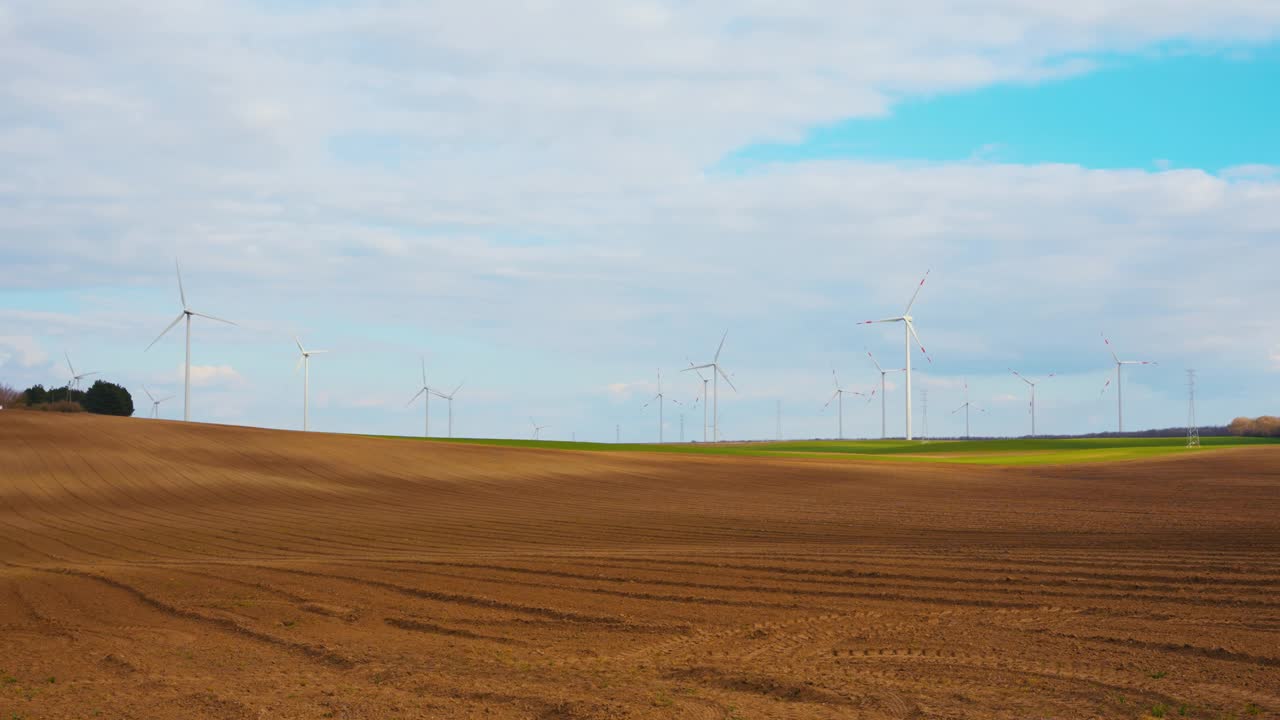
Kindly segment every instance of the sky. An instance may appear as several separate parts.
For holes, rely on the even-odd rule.
[[[139,415],[150,415],[143,385],[162,396],[161,417],[181,418],[183,343],[179,328],[145,350],[181,309],[173,263],[179,258],[190,308],[238,323],[193,322],[192,420],[299,429],[303,386],[293,336],[326,353],[311,361],[311,429],[331,432],[421,434],[425,409],[411,404],[425,362],[430,386],[458,391],[453,409],[455,435],[528,438],[534,416],[548,439],[656,441],[659,421],[652,399],[662,370],[666,440],[701,438],[701,383],[682,367],[710,360],[726,330],[722,362],[737,391],[720,384],[721,437],[728,440],[774,438],[779,415],[784,437],[835,437],[833,368],[846,389],[869,392],[880,384],[868,350],[888,369],[903,365],[902,326],[856,323],[900,314],[924,273],[931,272],[912,313],[929,357],[914,349],[915,429],[937,437],[962,434],[966,384],[974,435],[1029,433],[1028,389],[1009,369],[1046,379],[1037,391],[1037,430],[1054,435],[1115,430],[1118,415],[1105,334],[1122,358],[1160,363],[1125,369],[1125,429],[1184,425],[1188,410],[1185,368],[1196,368],[1200,423],[1280,412],[1280,169],[1280,4],[1267,0],[813,2],[403,2],[215,0],[0,3],[0,381],[16,387],[67,382],[66,359],[131,389]],[[845,435],[879,437],[881,403],[845,398]],[[887,432],[901,436],[905,409],[901,375],[888,376]],[[431,435],[447,433],[447,404],[431,401]]]

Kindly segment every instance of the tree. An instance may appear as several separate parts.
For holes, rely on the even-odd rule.
[[[22,394],[9,385],[4,383],[0,383],[0,407],[12,406],[19,402],[22,398]]]
[[[122,386],[98,379],[84,395],[82,403],[87,412],[98,414],[124,416],[130,416],[135,412],[131,394]]]
[[[25,390],[23,394],[25,402],[28,406],[36,405],[48,402],[48,393],[43,385],[37,384]]]

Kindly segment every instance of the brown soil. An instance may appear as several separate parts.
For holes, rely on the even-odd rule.
[[[548,451],[373,439],[127,419],[4,412],[0,414],[0,718],[1044,718],[1235,717],[1280,717],[1280,452],[1265,448],[1140,462],[1033,468]]]

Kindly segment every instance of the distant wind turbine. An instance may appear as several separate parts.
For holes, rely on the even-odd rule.
[[[533,434],[532,436],[535,441],[540,439],[540,433],[541,431],[550,427],[549,425],[538,425],[532,416],[530,416],[530,420],[533,427]]]
[[[460,390],[464,383],[460,382],[453,391],[447,394],[442,393],[433,389],[430,392],[440,398],[445,399],[448,403],[448,437],[452,439],[452,421],[453,417],[452,408],[452,403],[456,394]]]
[[[1010,372],[1027,384],[1030,388],[1031,437],[1036,437],[1036,402],[1035,398],[1036,386],[1041,382],[1050,378],[1054,377],[1056,373],[1050,373],[1042,380],[1033,380],[1019,373],[1011,368]]]
[[[77,374],[69,357],[69,353],[63,351],[71,377],[67,384],[68,391],[72,389],[79,389],[81,384],[82,379],[93,375],[100,374],[98,371],[86,372]]]
[[[965,400],[964,404],[952,411],[953,415],[963,409],[965,413],[966,432],[965,434],[966,440],[970,438],[970,408],[986,414],[986,410],[973,405],[969,399],[969,390],[966,379],[964,384]]]
[[[1102,337],[1110,352],[1116,365],[1116,384],[1118,415],[1118,432],[1123,432],[1123,412],[1122,389],[1122,367],[1125,365],[1157,365],[1158,363],[1154,361],[1136,361],[1130,360],[1124,361],[1120,360],[1112,348],[1111,344],[1104,334]],[[1108,378],[1102,389],[1100,395],[1105,392],[1107,388],[1111,383],[1111,379]]]
[[[702,375],[700,371],[692,367],[694,363],[688,362],[702,383],[702,391],[701,400],[704,412],[703,429],[703,442],[707,442],[708,412],[708,390],[707,386],[710,381],[710,379]]]
[[[664,429],[663,408],[665,397],[662,388],[661,370],[659,368],[658,375],[657,394],[649,401],[642,406],[642,409],[646,408],[656,400],[659,407],[659,444],[664,443]],[[680,405],[679,401],[673,399],[672,402]]]
[[[406,406],[411,405],[421,395],[424,399],[424,437],[429,437],[429,400],[433,390],[428,386],[425,371],[425,358],[421,358],[422,384],[419,390],[408,402]]]
[[[874,389],[870,396],[860,392],[847,390],[841,387],[835,370],[833,367],[832,374],[835,387],[835,391],[831,397],[823,406],[823,411],[834,401],[838,403],[839,424],[839,439],[844,440],[843,427],[843,394],[851,394],[868,398],[869,403],[874,397]]]
[[[718,361],[720,355],[727,337],[727,329],[711,362],[700,365],[694,365],[684,370],[686,372],[710,368],[712,376],[712,400],[713,406],[712,411],[713,441],[718,442],[720,438],[718,427],[718,377],[723,377],[736,394],[736,388],[722,368]]]
[[[904,322],[905,350],[905,407],[906,413],[905,426],[905,440],[913,440],[912,428],[911,369],[911,342],[913,338],[928,361],[932,362],[920,340],[914,328],[914,319],[910,314],[911,309],[926,281],[931,269],[924,276],[917,287],[902,316],[860,322],[859,325],[879,323]]]
[[[185,318],[186,322],[186,354],[184,370],[184,421],[190,421],[190,382],[191,360],[191,317],[197,316],[231,325],[236,325],[236,323],[209,315],[191,310],[187,304],[178,263],[175,259],[175,267],[177,275],[182,305],[182,311],[172,323],[164,329],[160,335],[147,347],[147,351],[175,326]]]
[[[156,398],[144,384],[144,391],[148,396],[152,403],[153,407],[153,419],[158,418],[158,408],[161,403],[170,399],[172,399],[172,396],[167,396],[160,398]]]
[[[295,335],[295,341],[300,352],[300,356],[295,367],[295,373],[298,366],[302,367],[304,374],[304,387],[303,430],[304,432],[309,430],[309,418],[308,414],[309,404],[309,360],[311,355],[316,354],[322,354],[328,352],[327,350],[306,350],[301,343],[299,338]]]
[[[890,373],[905,372],[905,368],[886,370],[881,367],[868,349],[867,354],[879,372],[881,377],[881,383],[880,392],[882,403],[882,439],[887,438],[886,419],[886,398],[887,394],[886,381],[886,375]]]

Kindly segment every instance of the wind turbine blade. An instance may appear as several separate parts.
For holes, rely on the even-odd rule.
[[[435,389],[431,389],[430,393],[442,399],[450,400],[451,398],[450,396],[446,395]]]
[[[925,356],[929,363],[932,364],[932,359],[931,359],[919,338],[914,327],[914,323],[908,321],[907,326],[912,336],[915,340],[921,351]]]
[[[299,338],[295,334],[295,342],[300,352],[305,355],[306,351],[302,345]]]
[[[1010,372],[1016,376],[1025,383],[1033,387],[1035,384],[1019,373],[1011,368],[1010,367]]]
[[[1100,333],[1101,336],[1107,346],[1108,351],[1110,352],[1112,356],[1114,361],[1118,364],[1121,362],[1115,352],[1108,338],[1104,334]]]
[[[707,364],[689,367],[682,371],[696,371],[702,369],[711,368],[715,366],[712,362],[711,364]],[[698,373],[699,377],[702,377],[700,372]]]
[[[66,359],[67,364],[70,372],[73,377],[76,375],[74,368],[69,358],[69,354],[64,350],[64,356]]]
[[[669,401],[676,404],[677,405],[681,405],[683,404],[679,401],[673,398],[674,399],[670,399]]]
[[[908,315],[926,281],[932,269],[928,269],[922,278],[904,312],[904,316]]]
[[[453,391],[448,395],[451,400],[455,394],[456,395],[463,385],[464,385],[465,381],[458,384]]]
[[[736,393],[737,392],[736,388],[733,384],[728,375],[717,365],[715,369],[726,381],[729,385],[732,390]]]
[[[884,371],[882,367],[878,363],[875,359],[871,352],[867,349],[867,354],[874,364],[879,372],[883,373]]]
[[[963,404],[951,412],[950,414],[954,414],[965,408],[965,405],[967,405],[967,403]]]
[[[838,381],[838,377],[835,369],[833,367],[832,372],[834,385],[838,389],[840,388],[840,384]]]
[[[329,352],[328,350],[312,350],[307,352],[310,355],[319,354],[323,354]]]
[[[294,371],[295,373],[301,368],[305,355],[300,355],[297,359]]]
[[[406,404],[405,406],[412,405],[415,400],[425,392],[427,391],[427,387],[422,387]]]
[[[155,402],[156,399],[149,390],[144,383],[143,387],[146,394],[151,401]]]
[[[899,317],[892,317],[894,318],[889,318],[877,320],[869,320],[856,323],[856,325],[874,324],[879,323],[898,322],[903,320],[905,318]]]
[[[1105,394],[1106,391],[1109,387],[1111,383],[1112,377],[1108,376],[1100,392],[1100,397]]]
[[[193,315],[199,316],[208,319],[216,321],[235,326],[237,324],[231,321],[220,318],[206,314],[193,311],[189,311]]]
[[[837,397],[840,393],[840,390],[837,389],[829,399],[823,406],[822,409],[825,410]]]
[[[81,378],[88,377],[88,376],[100,374],[100,371],[94,371],[92,372],[82,373],[76,377]]]
[[[187,303],[180,270],[180,266],[178,261],[175,257],[175,268],[180,292],[180,296],[183,308],[187,310]]]
[[[728,330],[726,329],[718,348],[713,358],[713,362],[717,362],[724,345],[727,335]]]
[[[166,334],[183,319],[185,315],[185,311],[179,314],[175,320],[162,331],[151,344],[148,345],[144,352],[154,345]]]
[[[155,401],[158,403],[166,401],[171,399],[175,396],[166,396],[157,400]]]

